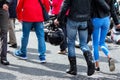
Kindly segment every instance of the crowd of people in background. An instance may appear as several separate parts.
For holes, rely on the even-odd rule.
[[[25,60],[27,59],[27,47],[29,39],[29,34],[32,28],[34,28],[34,30],[37,36],[38,46],[39,59],[41,63],[46,63],[46,47],[44,29],[44,17],[43,10],[42,6],[46,9],[47,13],[56,18],[53,21],[55,26],[53,27],[58,27],[62,29],[64,33],[64,37],[65,37],[63,41],[59,46],[60,46],[60,50],[57,52],[60,54],[66,54],[67,52],[70,67],[66,71],[66,73],[73,75],[77,75],[77,65],[75,47],[76,36],[78,36],[79,40],[79,47],[83,53],[87,66],[87,75],[89,76],[93,75],[95,71],[100,71],[99,60],[99,45],[102,50],[108,59],[108,64],[110,71],[114,71],[115,69],[115,64],[114,60],[111,56],[106,43],[105,42],[106,37],[109,31],[111,22],[111,18],[112,18],[115,26],[114,27],[115,30],[120,31],[120,25],[118,13],[119,13],[116,9],[115,4],[115,0],[7,0],[0,0],[0,54],[1,64],[5,65],[9,65],[10,64],[8,60],[7,59],[7,44],[11,45],[8,47],[17,48],[17,42],[15,32],[15,24],[16,18],[22,24],[21,47],[17,50],[13,51],[13,55],[18,58]],[[93,52],[92,51],[89,47],[88,42],[89,37],[90,39],[90,35],[92,40]],[[92,34],[89,35],[88,23],[89,21],[92,25],[93,31],[92,29]],[[9,42],[7,38],[7,37],[9,34]],[[42,5],[40,3],[40,1],[41,1]]]

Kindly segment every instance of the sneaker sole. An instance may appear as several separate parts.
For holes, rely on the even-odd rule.
[[[16,55],[15,54],[14,52],[13,56],[15,56],[15,57],[23,60],[27,60],[27,57],[24,58]]]
[[[113,59],[111,59],[110,62],[110,71],[114,71],[115,69],[115,64]]]
[[[41,64],[48,63],[45,61],[40,61]]]

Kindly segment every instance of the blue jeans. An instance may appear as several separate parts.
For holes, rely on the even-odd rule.
[[[106,44],[105,43],[105,39],[109,29],[110,23],[110,18],[108,17],[104,17],[106,18],[93,18],[92,21],[94,27],[93,34],[93,50],[95,62],[96,61],[100,60],[99,59],[99,46],[100,46],[102,50],[105,54],[107,57],[109,52],[109,51]]]
[[[21,50],[22,54],[26,54],[27,52],[27,47],[29,36],[30,31],[32,27],[34,27],[36,35],[37,35],[38,43],[38,51],[40,55],[40,56],[44,57],[45,56],[46,48],[44,37],[44,27],[42,22],[23,22],[22,25],[22,31],[23,33],[21,41],[21,45],[20,52]]]
[[[87,21],[81,22],[76,22],[69,19],[67,21],[67,27],[66,25],[67,30],[68,44],[68,56],[71,57],[75,57],[76,56],[75,51],[75,41],[77,32],[78,30],[79,41],[81,50],[82,50],[84,54],[85,51],[89,51],[90,50],[87,44],[88,30],[86,29],[87,27]],[[85,30],[82,30],[83,29]]]

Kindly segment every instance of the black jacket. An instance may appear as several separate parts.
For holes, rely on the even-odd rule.
[[[9,5],[9,17],[12,18],[16,18],[16,12],[17,0],[12,0],[11,4],[10,2]]]
[[[64,0],[61,10],[58,16],[58,21],[62,21],[62,20],[64,17],[67,11],[69,10],[68,18],[75,21],[85,21],[90,19],[90,8],[91,0]]]
[[[3,4],[10,4],[8,3],[12,1],[10,0],[0,0],[0,8],[4,7],[3,6]]]
[[[119,22],[115,9],[114,4],[114,0],[92,0],[92,9],[91,7],[92,11],[91,9],[92,13],[92,18],[101,18],[105,17],[110,16],[112,17],[116,25],[120,23]]]

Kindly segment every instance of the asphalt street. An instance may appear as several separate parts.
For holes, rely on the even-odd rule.
[[[65,73],[66,69],[69,68],[69,64],[68,60],[67,55],[62,55],[57,53],[59,49],[59,46],[55,46],[50,44],[46,42],[46,49],[47,47],[46,55],[47,63],[45,64],[41,64],[38,57],[37,44],[37,39],[35,34],[33,30],[30,34],[28,46],[28,54],[27,52],[28,59],[26,60],[21,60],[17,58],[12,55],[13,53],[16,49],[12,48],[11,49],[8,44],[8,54],[7,56],[9,61],[10,61],[10,65],[9,66],[5,66],[1,64],[0,65],[0,80],[120,80],[120,45],[117,45],[113,43],[107,43],[111,54],[110,54],[113,58],[115,60],[115,64],[116,68],[115,71],[111,72],[109,71],[108,62],[106,57],[100,49],[100,67],[101,71],[99,72],[95,72],[95,74],[89,77],[86,73],[87,69],[86,63],[82,53],[80,49],[78,48],[76,48],[77,63],[77,67],[78,75],[74,76],[69,75]],[[17,49],[19,49],[21,42],[20,43],[22,33],[21,30],[21,24],[17,22],[16,25],[15,32],[17,39],[18,47]],[[91,41],[89,44],[90,47],[92,47]]]

